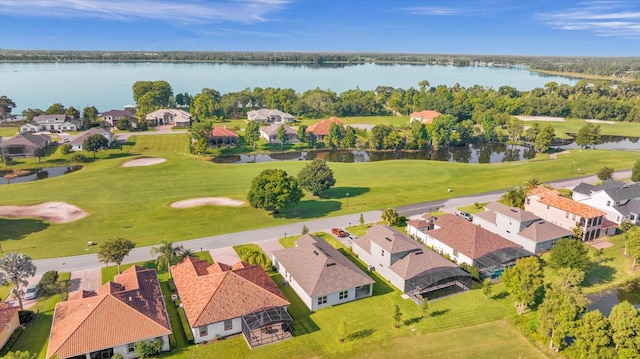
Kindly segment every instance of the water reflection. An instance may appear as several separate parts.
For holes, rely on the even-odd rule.
[[[36,169],[18,170],[6,170],[0,171],[0,185],[6,184],[27,182],[55,177],[70,173],[81,169],[83,166],[62,166],[60,167],[49,167]]]
[[[596,294],[588,296],[591,302],[587,309],[589,311],[598,309],[603,315],[608,316],[614,306],[623,301],[627,301],[634,305],[635,308],[640,308],[640,279],[621,287]]]

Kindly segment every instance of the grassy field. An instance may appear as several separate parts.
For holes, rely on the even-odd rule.
[[[617,122],[612,121],[605,123],[599,123],[603,135],[619,136],[636,137],[640,137],[640,123]],[[566,134],[567,132],[572,133],[576,133],[584,126],[588,123],[583,119],[573,119],[569,118],[562,122],[525,121],[523,125],[528,126],[536,122],[541,125],[550,124],[554,127],[556,136],[564,138],[569,138]]]
[[[153,245],[164,239],[173,241],[266,227],[324,217],[404,205],[419,202],[466,195],[518,185],[533,172],[542,181],[569,177],[572,163],[586,174],[594,173],[605,165],[618,169],[630,168],[637,157],[637,152],[593,150],[578,151],[550,160],[548,155],[542,155],[532,161],[488,164],[466,164],[432,161],[387,161],[351,164],[330,163],[338,183],[321,198],[308,195],[299,203],[274,216],[248,206],[234,207],[205,206],[187,209],[174,209],[169,206],[172,202],[197,197],[222,196],[245,201],[251,180],[264,169],[280,168],[295,176],[305,164],[304,160],[234,165],[218,164],[188,153],[186,135],[159,135],[155,136],[139,136],[121,148],[97,153],[100,159],[86,165],[82,170],[62,176],[41,181],[0,186],[0,205],[25,205],[51,201],[63,201],[78,206],[90,214],[84,219],[65,224],[54,224],[32,219],[0,219],[2,250],[27,253],[36,259],[40,258],[93,253],[98,246],[86,247],[87,238],[97,243],[118,236],[133,240],[140,246]],[[167,158],[166,163],[145,167],[122,167],[122,163],[140,155]],[[351,195],[346,209],[346,193]]]

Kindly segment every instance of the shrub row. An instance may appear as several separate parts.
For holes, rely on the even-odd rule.
[[[180,307],[177,307],[178,314],[188,343],[190,344],[194,344],[195,340],[190,326],[189,325],[184,308]]]

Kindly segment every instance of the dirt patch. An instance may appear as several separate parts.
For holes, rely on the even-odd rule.
[[[565,122],[565,118],[558,117],[540,116],[514,116],[517,118],[523,121],[533,121],[552,122]]]
[[[203,198],[196,198],[175,202],[170,205],[173,208],[188,208],[207,205],[212,206],[241,206],[245,203],[242,201],[232,199],[223,197],[205,197]]]
[[[78,220],[85,217],[89,214],[81,209],[73,205],[63,202],[47,202],[29,206],[0,206],[0,216],[8,218],[39,218],[54,223],[66,223]]]
[[[597,249],[601,249],[608,248],[613,246],[613,243],[609,242],[605,240],[601,240],[603,241],[597,241],[589,244],[593,247]]]
[[[154,165],[165,162],[167,160],[164,158],[139,158],[123,163],[122,167],[130,167],[147,166]]]
[[[566,150],[565,151],[554,153],[553,152],[550,156],[550,159],[555,159],[553,160],[557,159],[557,156],[562,155],[568,154],[571,152]]]
[[[586,119],[585,122],[592,123],[603,124],[607,124],[614,125],[618,123],[612,121],[608,121],[593,119]]]

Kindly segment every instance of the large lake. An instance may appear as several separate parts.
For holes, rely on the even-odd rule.
[[[396,88],[419,88],[418,83],[424,80],[429,81],[431,86],[443,85],[452,86],[458,83],[466,88],[475,85],[496,88],[505,85],[512,86],[520,90],[530,90],[552,81],[574,85],[577,80],[564,77],[543,75],[522,68],[467,67],[424,65],[385,65],[367,64],[342,67],[312,67],[308,66],[192,63],[0,63],[0,95],[9,96],[16,104],[15,115],[27,108],[37,108],[44,109],[56,102],[81,109],[87,106],[96,106],[100,112],[119,108],[132,103],[132,84],[139,80],[164,80],[170,83],[175,93],[187,92],[191,94],[199,93],[205,87],[216,89],[222,94],[257,87],[291,88],[300,93],[316,87],[338,93],[352,89],[372,90],[379,86],[390,86]]]

